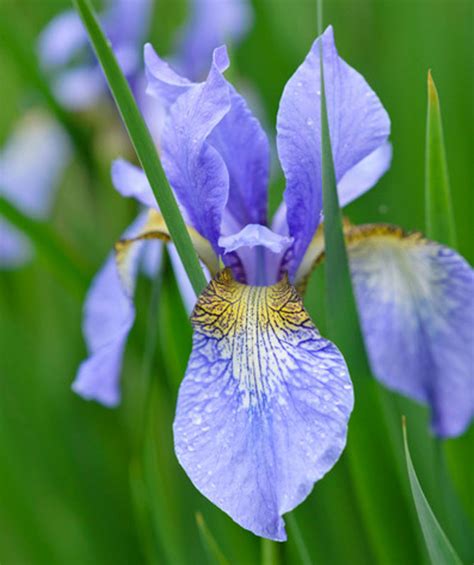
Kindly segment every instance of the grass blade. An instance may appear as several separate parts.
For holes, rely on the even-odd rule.
[[[339,204],[330,137],[325,94],[322,46],[321,42],[321,141],[324,230],[326,257],[325,263],[326,289],[326,312],[329,335],[335,342],[348,360],[352,370],[359,374],[369,374],[369,369],[353,292],[347,254],[342,227],[342,217]]]
[[[207,526],[201,513],[197,511],[196,516],[196,521],[203,545],[209,557],[209,561],[218,565],[230,565],[230,563],[223,554],[214,537]]]
[[[461,561],[453,548],[438,522],[424,494],[416,474],[411,458],[408,447],[406,425],[405,419],[403,419],[403,433],[405,454],[408,472],[409,480],[418,517],[431,561],[436,565],[461,565]]]
[[[456,232],[451,197],[450,187],[444,140],[440,107],[438,93],[430,71],[429,70],[427,83],[428,91],[428,103],[426,137],[425,172],[425,210],[426,234],[429,238],[452,247],[456,247]]]
[[[129,86],[120,68],[110,45],[103,32],[96,16],[88,0],[73,0],[79,14],[87,31],[97,57],[101,65],[131,141],[152,188],[175,245],[194,289],[198,296],[207,283],[174,196],[159,160],[153,140],[135,102]]]
[[[82,267],[83,262],[80,258],[76,257],[74,252],[62,241],[48,224],[31,218],[18,210],[7,200],[0,196],[0,217],[4,217],[7,221],[29,237],[39,254],[44,258],[52,269],[72,291],[76,292],[81,297],[86,292],[91,276],[90,270]]]

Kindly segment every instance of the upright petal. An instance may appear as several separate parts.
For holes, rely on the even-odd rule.
[[[320,100],[321,87],[320,74],[320,44],[322,40],[326,100],[332,149],[337,183],[352,168],[386,142],[390,129],[389,118],[379,100],[361,75],[344,62],[337,54],[332,30],[330,26],[314,43],[305,60],[288,82],[283,92],[277,119],[277,143],[279,156],[287,181],[285,200],[288,208],[287,217],[290,235],[295,239],[289,266],[290,274],[294,274],[318,226],[322,212]]]
[[[202,79],[207,69],[208,62],[214,49],[224,43],[233,44],[241,39],[248,30],[252,22],[252,11],[248,0],[228,0],[224,2],[216,2],[212,0],[191,0],[190,6],[191,14],[189,20],[180,33],[175,61],[178,67],[185,75],[197,80]]]
[[[223,212],[228,198],[229,176],[225,163],[218,152],[208,141],[208,137],[230,109],[230,100],[228,84],[222,76],[220,68],[222,59],[225,55],[225,50],[218,49],[214,53],[213,64],[206,82],[196,85],[180,96],[170,108],[169,117],[164,129],[161,146],[162,152],[162,161],[169,180],[180,202],[187,211],[193,227],[217,249]]]
[[[269,180],[270,154],[268,139],[257,118],[253,115],[243,97],[239,95],[235,89],[229,85],[231,106],[230,110],[211,134],[209,141],[218,151],[225,163],[229,174],[229,195],[227,205],[227,209],[241,227],[250,224],[267,224],[267,192]]]
[[[341,207],[345,206],[363,194],[377,183],[380,178],[385,174],[391,165],[392,157],[392,147],[391,143],[387,141],[346,172],[337,185],[339,198],[339,202]]]
[[[224,270],[207,288],[200,297],[192,318],[194,328],[193,349],[179,395],[174,427],[175,447],[179,461],[197,488],[238,523],[258,535],[277,540],[286,539],[282,515],[297,506],[310,492],[314,484],[335,464],[345,445],[348,421],[353,403],[352,387],[344,360],[334,345],[320,336],[303,307],[301,300],[286,279],[271,287],[253,287],[239,284],[232,279],[229,270]]]
[[[429,405],[432,412],[432,430],[439,437],[457,436],[465,431],[474,414],[474,271],[463,258],[451,249],[427,240],[416,234],[407,235],[394,226],[370,225],[353,228],[348,234],[349,256],[356,296],[372,370],[377,378],[391,389]]]
[[[135,310],[131,291],[134,285],[130,284],[128,290],[124,287],[118,273],[114,254],[110,254],[102,268],[96,276],[88,293],[84,308],[83,330],[89,356],[80,366],[72,387],[74,391],[85,398],[95,400],[107,406],[116,406],[120,400],[120,388],[119,383],[123,357],[127,339],[135,318]],[[127,229],[124,236],[132,237],[144,223],[146,216],[142,215]],[[137,275],[139,255],[137,252],[129,263],[129,278],[134,281]]]
[[[192,83],[176,73],[147,46],[145,50],[149,93],[157,99],[157,103],[168,113],[168,119],[163,129],[160,141],[164,166],[181,202],[187,209],[194,226],[215,245],[215,236],[222,226],[223,206],[227,205],[226,214],[231,215],[239,230],[248,223],[267,223],[267,190],[269,171],[269,148],[267,138],[257,119],[253,116],[245,101],[221,75],[229,65],[225,48],[216,48],[210,73],[205,83]],[[199,198],[202,205],[211,207],[202,214],[202,219],[196,218],[195,198]],[[194,166],[199,166],[200,175],[195,174]]]

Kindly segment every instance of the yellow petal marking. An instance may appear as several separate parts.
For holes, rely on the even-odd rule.
[[[157,210],[149,210],[147,220],[137,235],[132,238],[119,240],[115,245],[116,257],[116,261],[119,275],[128,293],[133,292],[134,280],[131,269],[133,262],[134,253],[139,251],[136,244],[145,240],[160,240],[166,243],[171,241],[170,233],[162,215]],[[209,242],[198,233],[194,228],[187,226],[187,229],[192,241],[194,247],[199,257],[209,270],[213,277],[218,271],[218,260]]]

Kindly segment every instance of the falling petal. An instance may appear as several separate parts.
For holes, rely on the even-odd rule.
[[[389,388],[430,406],[432,413],[432,429],[435,434],[442,437],[450,437],[463,434],[474,415],[474,271],[464,259],[453,250],[422,238],[416,234],[406,236],[402,230],[393,226],[371,225],[353,228],[348,234],[349,256],[355,291],[369,357],[374,375]]]
[[[199,298],[192,319],[194,330],[193,349],[179,394],[174,430],[176,453],[181,464],[197,488],[238,523],[258,535],[277,540],[286,539],[282,515],[291,510],[307,497],[313,486],[336,462],[345,446],[348,420],[353,406],[352,387],[344,360],[334,345],[320,336],[303,307],[301,300],[286,278],[270,288],[241,285],[234,280],[228,269],[215,278]]]

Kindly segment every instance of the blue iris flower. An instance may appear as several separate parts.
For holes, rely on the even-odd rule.
[[[329,126],[340,202],[344,206],[372,187],[391,164],[390,121],[380,101],[362,77],[338,56],[330,26],[315,43],[284,89],[277,118],[277,149],[286,182],[284,201],[271,221],[268,217],[267,200],[270,155],[267,137],[246,103],[223,75],[229,64],[225,47],[215,48],[209,73],[204,82],[193,82],[176,72],[147,45],[144,51],[149,90],[165,119],[158,140],[163,166],[180,205],[193,242],[211,282],[196,301],[173,247],[171,253],[194,328],[193,347],[178,399],[173,431],[177,458],[196,487],[240,525],[261,536],[276,540],[286,539],[282,516],[303,501],[317,481],[334,466],[345,446],[348,422],[353,405],[353,391],[345,361],[335,346],[321,336],[304,309],[300,293],[309,274],[323,254],[320,125],[320,46],[322,42]],[[471,359],[473,299],[473,270],[456,252],[392,226],[345,226],[353,282],[373,373],[385,384],[431,406],[434,430],[439,436],[458,435],[467,427],[473,415]],[[140,262],[152,237],[169,243],[169,233],[143,171],[120,159],[112,168],[113,182],[121,195],[134,197],[150,211],[142,214],[124,236],[94,282],[86,303],[84,328],[90,354],[81,366],[73,386],[78,393],[113,407],[120,399],[119,380],[125,344],[134,319],[133,292]],[[219,271],[219,257],[226,267]]]
[[[344,359],[335,346],[321,336],[310,319],[293,284],[321,220],[319,42],[323,41],[329,117],[333,139],[337,177],[342,183],[348,174],[353,179],[341,193],[344,204],[371,187],[389,166],[391,155],[387,140],[391,126],[386,112],[362,76],[342,61],[335,49],[332,29],[328,27],[284,89],[277,121],[278,152],[287,183],[284,203],[271,224],[266,210],[270,155],[267,137],[246,103],[223,75],[229,64],[225,48],[216,48],[206,81],[195,83],[176,73],[147,45],[145,55],[149,91],[157,100],[167,116],[158,141],[163,165],[183,212],[199,256],[213,278],[195,305],[192,319],[194,330],[193,349],[180,391],[174,426],[176,456],[198,489],[244,527],[261,536],[282,541],[286,537],[282,516],[304,500],[317,480],[333,467],[345,446],[348,422],[353,404],[353,390]],[[80,394],[112,406],[119,401],[119,375],[124,345],[134,317],[132,294],[142,247],[152,234],[165,240],[170,237],[143,172],[122,160],[113,166],[113,180],[120,193],[134,197],[151,210],[117,246],[117,272],[111,258],[94,283],[86,305],[85,330],[91,356],[81,366],[73,388]],[[218,273],[218,257],[227,267]],[[367,160],[373,165],[368,175]]]

